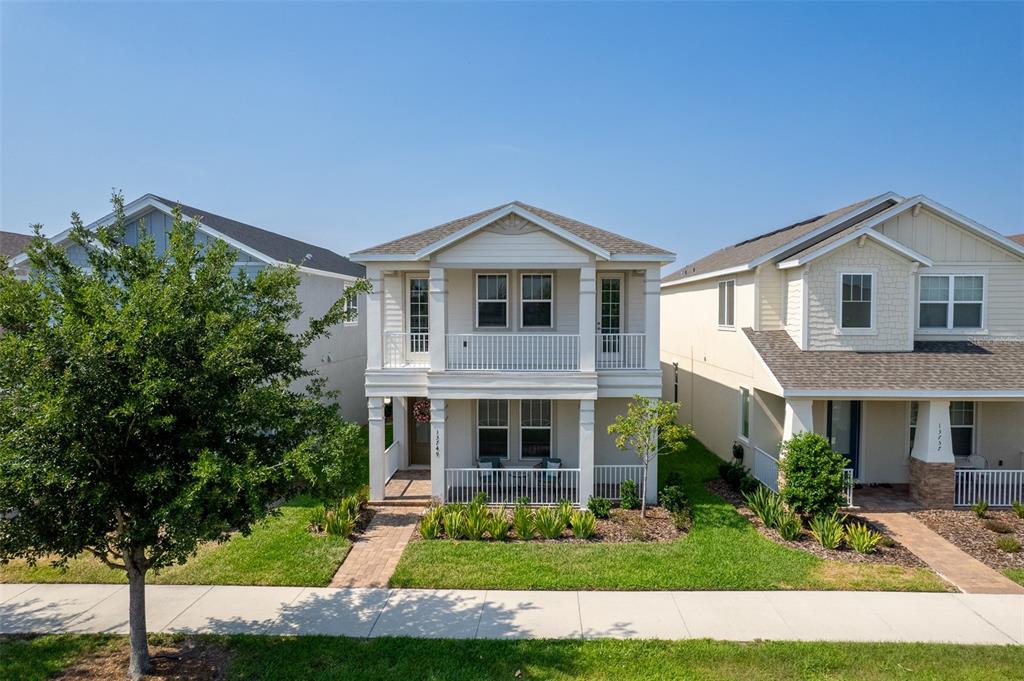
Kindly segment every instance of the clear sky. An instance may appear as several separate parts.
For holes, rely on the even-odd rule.
[[[121,188],[129,200],[150,191],[346,253],[515,198],[674,250],[682,263],[735,241],[887,190],[929,196],[1003,233],[1024,232],[1024,4],[393,4],[1,3],[0,227],[21,232],[37,220],[54,234],[77,209],[87,222],[107,213],[110,188]]]

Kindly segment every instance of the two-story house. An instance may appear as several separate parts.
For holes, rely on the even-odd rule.
[[[491,503],[510,503],[525,497],[537,505],[567,500],[584,505],[593,494],[614,498],[623,479],[639,483],[643,473],[636,460],[616,449],[606,429],[634,395],[660,397],[659,338],[660,268],[675,257],[669,252],[518,201],[469,215],[353,254],[352,259],[365,265],[374,291],[367,296],[367,364],[365,388],[369,406],[371,499],[384,499],[386,482],[400,469],[429,469],[431,496],[448,501],[467,501],[483,490]],[[385,449],[385,399],[392,407],[393,443]],[[652,501],[657,490],[644,491]]]
[[[662,284],[662,357],[666,394],[682,401],[682,419],[692,423],[701,439],[721,456],[741,455],[760,481],[776,486],[779,443],[806,429],[823,434],[849,459],[849,476],[864,486],[890,486],[929,506],[967,505],[980,498],[999,505],[1024,497],[1024,246],[924,196],[905,197],[890,192],[723,248],[665,277]]]
[[[292,323],[296,333],[307,328],[309,319],[324,314],[341,296],[344,288],[363,276],[363,267],[327,249],[152,194],[147,194],[125,205],[126,223],[125,239],[130,244],[138,243],[140,233],[145,233],[154,239],[158,255],[164,252],[173,220],[173,207],[178,206],[186,217],[196,219],[199,224],[196,238],[199,244],[221,239],[236,250],[235,274],[245,271],[251,277],[265,267],[293,264],[298,266],[300,281],[297,293],[302,309],[301,317]],[[326,379],[325,389],[336,392],[341,413],[348,421],[365,422],[365,397],[363,391],[363,370],[365,366],[365,333],[359,318],[331,328],[329,336],[315,340],[305,352],[304,368],[315,370]],[[68,239],[69,229],[50,238],[53,243],[66,245],[69,259],[79,266],[87,266],[86,254]],[[20,253],[9,262],[27,275],[27,255]],[[116,216],[111,213],[85,226],[89,231],[112,222]]]

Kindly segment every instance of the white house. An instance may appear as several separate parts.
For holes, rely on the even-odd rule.
[[[905,198],[890,192],[726,247],[667,276],[662,283],[662,357],[666,394],[682,401],[682,419],[693,424],[700,439],[725,458],[735,447],[762,483],[776,485],[779,443],[808,429],[823,434],[849,459],[850,475],[864,486],[883,485],[930,506],[964,505],[981,498],[997,505],[1024,498],[1024,246],[924,196]]]
[[[321,315],[340,297],[345,287],[364,275],[363,267],[329,250],[151,194],[147,194],[125,205],[127,221],[126,238],[129,243],[136,243],[141,228],[154,237],[159,254],[167,246],[168,234],[173,221],[172,210],[177,204],[184,215],[199,221],[198,241],[203,242],[218,238],[237,250],[236,272],[245,271],[252,276],[267,265],[298,264],[301,282],[297,292],[302,306],[302,317],[295,322],[296,331],[305,329],[309,318]],[[363,392],[363,370],[366,362],[365,335],[361,316],[357,320],[332,327],[329,337],[318,339],[307,349],[304,368],[313,369],[326,378],[326,389],[337,391],[341,414],[348,420],[363,422],[365,418],[365,396]],[[55,244],[68,243],[68,254],[72,261],[83,266],[86,262],[85,254],[79,246],[70,244],[67,230],[50,238]],[[94,229],[115,220],[113,212],[88,225],[87,229]],[[27,266],[27,256],[23,252],[9,261],[16,268]]]
[[[373,288],[366,305],[367,363],[365,388],[369,406],[371,498],[384,499],[386,482],[398,469],[429,468],[431,495],[444,500],[466,500],[483,490],[491,502],[504,503],[524,497],[539,505],[568,499],[582,505],[594,494],[614,498],[623,479],[640,480],[642,471],[635,458],[616,449],[606,429],[634,394],[660,397],[659,340],[659,269],[675,257],[666,251],[518,201],[483,211],[355,253],[352,260],[365,264]],[[394,442],[385,450],[385,399],[393,405]],[[657,493],[652,484],[645,494],[652,501]]]

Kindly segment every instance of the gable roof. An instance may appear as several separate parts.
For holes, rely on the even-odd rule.
[[[1012,235],[1008,238],[1022,245],[1024,245],[1024,234],[1020,234],[1016,235]]]
[[[23,252],[33,237],[31,235],[6,231],[0,231],[0,256],[8,259]]]
[[[580,241],[595,252],[612,256],[657,256],[670,261],[675,255],[666,250],[634,240],[556,213],[518,201],[513,202],[474,213],[352,254],[354,258],[387,256],[399,259],[417,259],[430,254],[431,249],[445,244],[448,240],[462,236],[468,230],[484,226],[510,212],[514,212],[556,232],[563,232],[572,239]]]

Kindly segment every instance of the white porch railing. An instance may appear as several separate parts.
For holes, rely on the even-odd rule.
[[[394,332],[390,331],[384,333],[384,349],[383,356],[385,368],[414,367],[428,367],[430,360],[428,350],[428,341],[429,335],[425,333]]]
[[[630,333],[628,334],[598,334],[596,341],[596,369],[643,369],[645,365],[645,354],[646,333]]]
[[[755,447],[754,452],[752,471],[753,475],[757,480],[776,493],[779,491],[778,486],[778,476],[779,460],[762,449]]]
[[[852,468],[847,468],[843,470],[843,477],[845,485],[845,495],[846,507],[853,507],[853,501],[854,471]]]
[[[401,461],[401,441],[395,441],[385,450],[386,472],[386,479],[390,479],[399,469]]]
[[[448,370],[516,371],[533,372],[564,372],[579,370],[579,336],[574,334],[525,334],[503,333],[478,333],[474,334],[447,334],[446,339],[446,365]]]
[[[568,469],[502,468],[496,469],[465,468],[446,468],[445,473],[446,501],[452,503],[469,503],[480,491],[487,495],[487,504],[513,504],[524,498],[528,499],[530,505],[554,505],[566,499],[577,506],[580,469]]]
[[[992,506],[1010,506],[1015,500],[1024,503],[1024,470],[995,469],[991,470],[975,469],[955,469],[954,506],[969,506],[983,500]]]
[[[606,498],[615,501],[621,500],[621,484],[626,480],[632,480],[636,483],[638,496],[644,497],[645,492],[643,472],[644,466],[637,464],[632,465],[594,465],[594,495]]]

